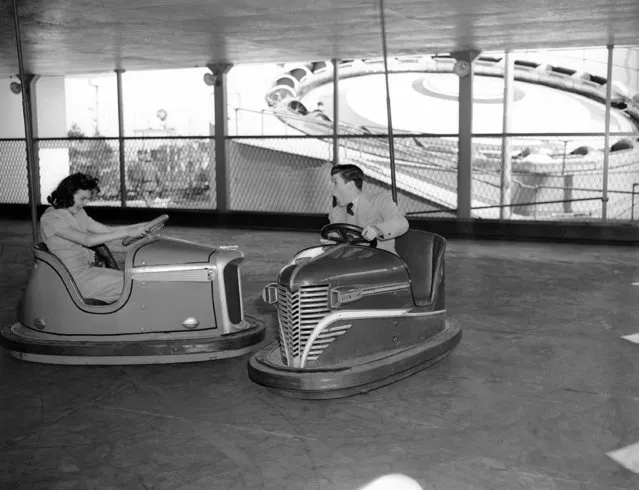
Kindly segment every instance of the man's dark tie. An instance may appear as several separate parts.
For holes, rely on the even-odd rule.
[[[349,203],[347,206],[347,213],[352,216],[354,215],[353,208],[353,203]]]

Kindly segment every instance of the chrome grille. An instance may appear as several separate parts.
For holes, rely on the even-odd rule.
[[[315,327],[322,318],[330,312],[329,304],[328,285],[301,287],[297,292],[292,292],[280,283],[278,287],[278,314],[280,325],[280,348],[282,357],[290,367],[300,367],[301,358],[304,347]],[[347,330],[348,326],[343,326],[328,327],[314,343],[307,360],[315,360],[332,341]]]

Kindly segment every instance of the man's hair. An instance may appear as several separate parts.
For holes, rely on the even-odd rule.
[[[95,194],[100,193],[99,183],[99,179],[93,177],[89,175],[81,173],[75,173],[63,179],[47,199],[47,200],[55,209],[65,209],[74,205],[74,196],[77,191],[82,190],[88,190]]]
[[[342,176],[343,180],[347,183],[353,181],[358,189],[362,191],[363,182],[364,178],[364,174],[360,167],[350,164],[345,164],[341,165],[336,165],[331,168],[331,176],[338,174]]]

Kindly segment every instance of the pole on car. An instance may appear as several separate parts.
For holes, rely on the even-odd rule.
[[[34,76],[25,74],[23,58],[19,19],[17,4],[17,0],[13,0],[13,16],[17,49],[19,72],[19,77],[22,88],[21,92],[22,96],[22,101],[24,125],[26,147],[27,169],[28,191],[30,205],[32,225],[33,241],[34,245],[38,243],[37,212],[37,206],[36,197],[38,193],[35,187],[35,175],[37,170],[35,166],[32,119],[31,102],[31,82]]]
[[[385,18],[384,5],[384,0],[379,0],[380,2],[381,29],[385,80],[386,92],[386,100],[387,118],[389,145],[390,167],[392,200],[397,204],[397,193],[395,165],[394,141],[391,108],[388,67],[388,60]]]

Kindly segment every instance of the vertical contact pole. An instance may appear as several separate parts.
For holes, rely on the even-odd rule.
[[[333,165],[339,165],[339,144],[338,140],[339,134],[339,76],[337,65],[337,59],[332,59],[333,67]]]
[[[610,127],[611,109],[612,87],[613,45],[608,45],[607,72],[606,94],[605,113],[605,125],[604,148],[603,175],[602,202],[602,221],[606,223],[607,217],[608,193],[608,176],[609,164],[610,142]]]
[[[390,166],[392,199],[397,204],[397,192],[395,166],[394,142],[390,94],[388,70],[386,32],[384,6],[383,0],[380,0],[381,27],[384,67],[386,94],[387,122],[388,128],[389,144]]]
[[[339,117],[339,97],[338,82],[339,78],[338,69],[338,59],[332,59],[333,69],[333,143],[333,165],[339,165],[339,155],[338,132],[340,118]]]
[[[36,188],[35,177],[36,173],[33,138],[33,132],[31,106],[31,93],[30,86],[33,76],[25,74],[18,12],[16,0],[13,0],[13,16],[16,40],[20,79],[22,86],[22,101],[26,148],[27,168],[28,191],[32,224],[32,237],[34,245],[38,243],[37,207],[36,196],[40,194]]]
[[[124,124],[122,80],[122,73],[125,71],[121,69],[116,69],[117,95],[118,119],[119,152],[120,191],[121,199],[121,207],[127,207],[126,199],[127,195],[126,178],[125,152],[124,129]]]

